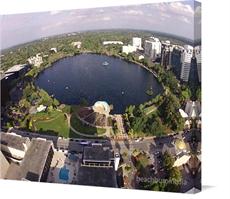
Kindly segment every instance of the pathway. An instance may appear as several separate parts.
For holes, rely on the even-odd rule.
[[[76,134],[84,137],[88,137],[93,138],[106,136],[108,133],[108,129],[105,130],[107,131],[103,134],[95,135],[91,135],[83,133],[82,133],[78,131],[74,128],[72,126],[70,120],[71,122],[71,115],[67,114],[66,112],[65,115],[66,116],[69,128]]]

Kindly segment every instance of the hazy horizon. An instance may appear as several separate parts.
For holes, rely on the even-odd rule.
[[[54,36],[73,32],[94,31],[116,29],[133,30],[152,31],[172,35],[190,40],[200,40],[201,3],[191,1],[179,1],[177,2],[171,2],[124,6],[97,8],[81,9],[33,13],[6,15],[1,16],[2,20],[1,41],[1,50],[6,49],[18,45],[40,39],[46,37]]]

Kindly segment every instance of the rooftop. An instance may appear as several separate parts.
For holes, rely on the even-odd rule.
[[[6,174],[9,167],[9,163],[2,152],[0,150],[0,179],[4,178]]]
[[[41,139],[37,139],[33,138],[26,153],[24,158],[21,163],[21,165],[19,166],[12,165],[13,168],[8,169],[11,171],[7,177],[10,179],[15,179],[20,180],[24,179],[32,181],[40,181],[40,180],[44,167],[49,151],[52,145],[52,142]]]
[[[94,104],[93,109],[94,111],[99,113],[102,114],[109,114],[110,110],[110,107],[107,102],[103,101],[98,101]]]
[[[81,166],[78,171],[77,180],[76,178],[77,183],[75,184],[86,185],[96,186],[111,187],[117,187],[116,178],[116,174],[114,169],[112,168],[105,168],[91,167],[87,167]]]
[[[26,64],[22,64],[18,65],[15,65],[8,69],[5,73],[12,73],[17,72],[21,70],[26,66],[28,65]]]
[[[109,161],[112,157],[113,159],[112,153],[109,149],[105,149],[101,146],[94,146],[90,147],[84,147],[83,159],[85,160],[98,161]]]
[[[30,141],[29,138],[25,137],[21,137],[20,135],[17,135],[13,133],[5,133],[1,132],[0,135],[0,141],[1,145],[6,145],[4,146],[12,147],[12,148],[24,151],[27,150],[27,147]]]

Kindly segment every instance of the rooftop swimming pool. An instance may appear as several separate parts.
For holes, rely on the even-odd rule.
[[[61,180],[68,181],[69,179],[69,169],[65,168],[67,167],[65,166],[61,168],[59,174],[59,179]]]

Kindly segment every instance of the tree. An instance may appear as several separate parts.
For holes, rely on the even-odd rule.
[[[166,151],[163,155],[163,164],[168,177],[167,178],[167,183],[165,187],[165,191],[175,191],[175,192],[179,190],[182,180],[182,175],[179,169],[178,168],[173,166],[175,161],[171,154],[170,154]]]
[[[179,109],[181,106],[177,97],[170,92],[168,92],[168,93],[164,95],[164,100],[158,109],[160,114],[160,116],[166,125],[173,130],[179,130],[181,129],[183,124],[183,120],[179,113]]]

